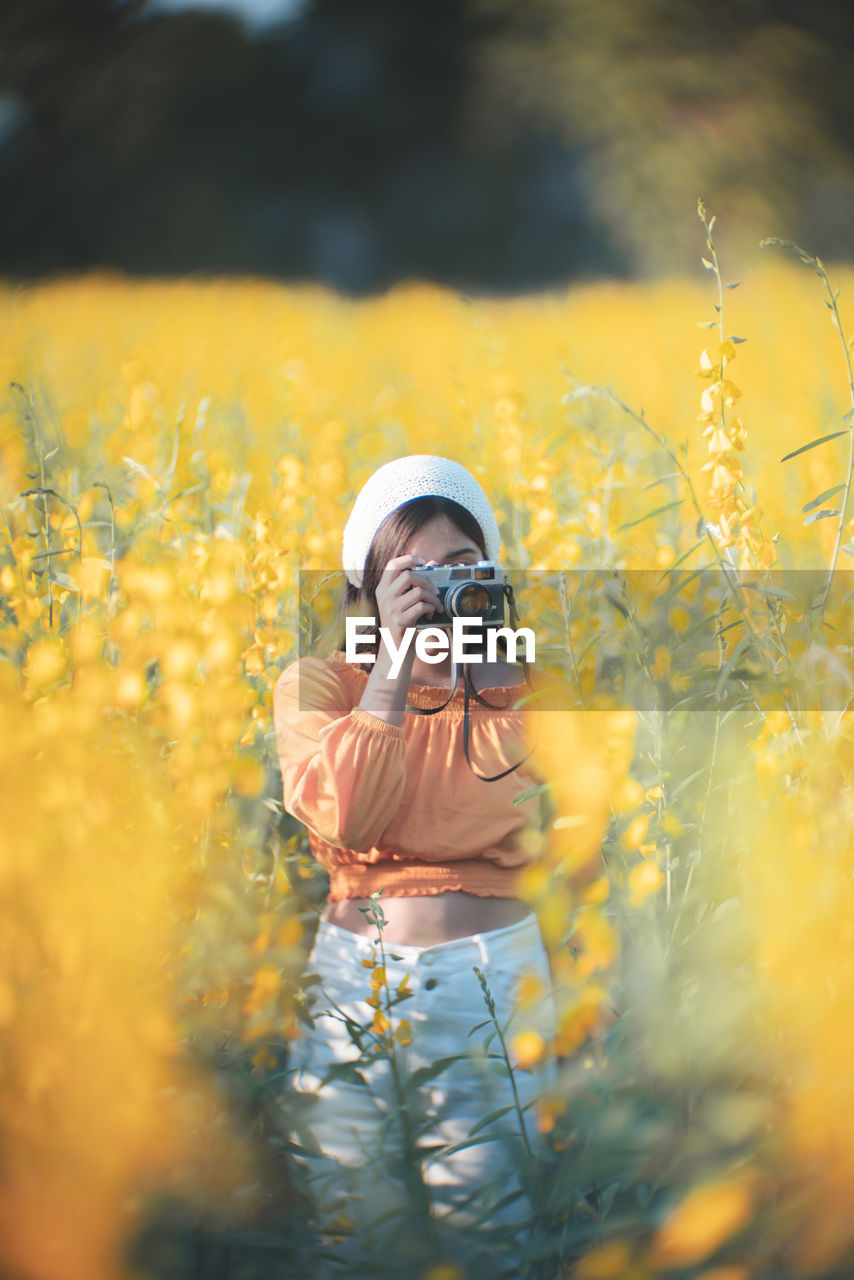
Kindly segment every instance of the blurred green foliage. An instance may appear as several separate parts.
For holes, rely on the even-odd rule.
[[[772,232],[808,243],[827,260],[854,252],[854,125],[846,96],[852,73],[854,24],[851,7],[824,0],[806,7],[789,0],[530,0],[315,0],[253,40],[236,17],[197,9],[165,15],[142,0],[6,0],[0,11],[0,168],[6,192],[0,211],[0,271],[16,277],[108,264],[133,273],[233,272],[316,279],[353,293],[373,292],[412,276],[473,290],[524,290],[583,275],[662,274],[694,267],[692,217],[698,195],[728,210],[729,262],[737,268],[740,247]]]

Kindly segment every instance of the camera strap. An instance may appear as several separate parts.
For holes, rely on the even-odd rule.
[[[513,765],[493,776],[486,776],[478,772],[473,766],[470,755],[470,730],[469,707],[470,695],[482,705],[490,709],[501,710],[506,709],[488,702],[478,694],[472,685],[469,673],[467,669],[464,676],[464,706],[463,729],[463,746],[465,759],[472,773],[482,781],[491,782],[499,780],[519,768],[533,753],[533,747]],[[532,689],[526,664],[525,665],[525,677],[528,687]]]
[[[520,767],[531,755],[534,748],[529,751],[517,762],[496,775],[488,776],[479,773],[472,763],[470,753],[470,718],[469,714],[470,696],[485,707],[494,710],[505,710],[506,708],[488,702],[474,689],[467,666],[464,673],[463,749],[466,761],[471,772],[479,779],[486,782],[492,782],[502,779]],[[433,715],[447,707],[455,694],[459,681],[459,665],[452,663],[454,675],[453,683],[448,698],[436,708],[419,708],[406,704],[406,709],[418,715]],[[518,629],[519,620],[511,584],[505,579],[503,590],[507,600],[511,624],[514,629]],[[529,665],[525,659],[521,659],[525,681],[533,693],[530,677]]]
[[[457,664],[452,661],[452,666],[454,674],[454,678],[448,698],[438,706],[430,708],[421,708],[412,706],[407,703],[405,704],[406,710],[421,715],[434,715],[449,705],[456,691],[459,679],[459,668]]]

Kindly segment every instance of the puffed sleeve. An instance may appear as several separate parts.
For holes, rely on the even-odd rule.
[[[405,781],[405,736],[403,728],[391,725],[351,704],[347,688],[333,665],[310,656],[294,662],[281,673],[274,690],[274,719],[286,810],[329,844],[360,853],[375,847],[401,802]]]

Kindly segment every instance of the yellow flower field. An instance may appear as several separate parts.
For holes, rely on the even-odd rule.
[[[849,350],[816,272],[770,248],[737,283],[718,276],[712,222],[705,221],[709,269],[699,281],[597,283],[519,300],[465,298],[416,282],[364,303],[262,281],[133,282],[107,274],[0,289],[0,508],[0,762],[4,779],[0,844],[0,1271],[43,1280],[117,1280],[131,1276],[218,1276],[227,1253],[238,1276],[302,1274],[312,1256],[311,1216],[290,1164],[276,1097],[288,1043],[311,1013],[303,962],[325,886],[299,825],[283,813],[271,715],[274,680],[315,626],[299,588],[301,569],[315,582],[338,570],[342,527],[359,486],[382,461],[410,452],[449,454],[478,476],[500,517],[505,566],[530,572],[529,610],[548,642],[545,660],[576,692],[572,711],[543,715],[536,751],[550,782],[551,817],[523,889],[538,912],[558,992],[561,1087],[530,1116],[550,1153],[538,1171],[535,1275],[586,1278],[828,1276],[853,1258],[854,977],[851,638],[843,573],[817,607],[823,571],[852,557]],[[412,1034],[378,960],[364,981],[374,1003],[374,1052],[393,1054]],[[530,1070],[547,1048],[525,1017],[542,992],[529,983],[508,1036],[508,1070]],[[854,270],[829,268],[843,324],[854,326]],[[688,574],[705,564],[731,584],[725,599]],[[584,839],[585,824],[601,811],[609,818],[601,851]],[[450,1274],[451,1260],[438,1258],[423,1276]]]

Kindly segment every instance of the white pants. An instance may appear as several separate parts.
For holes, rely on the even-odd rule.
[[[291,1132],[306,1154],[296,1159],[306,1176],[327,1243],[314,1274],[415,1277],[426,1260],[438,1253],[465,1261],[469,1275],[519,1276],[533,1207],[529,1192],[538,1142],[535,1098],[555,1084],[554,1011],[549,965],[534,912],[513,925],[424,948],[385,942],[387,984],[392,996],[406,974],[412,997],[391,1008],[392,1030],[405,1018],[412,1026],[412,1043],[394,1047],[406,1113],[402,1117],[399,1090],[388,1057],[366,1056],[358,1067],[366,1083],[342,1075],[322,1083],[330,1067],[359,1059],[359,1049],[347,1027],[346,1018],[364,1028],[372,1019],[369,961],[376,950],[374,933],[365,937],[321,920],[305,970],[321,977],[312,1011],[315,1026],[291,1043],[287,1071],[293,1092],[286,1104]],[[517,1031],[532,1029],[541,1033],[548,1052],[533,1070],[514,1069],[516,1094],[474,966],[483,972],[496,1007],[496,1016],[510,1046]],[[545,993],[536,1005],[512,1015],[520,981],[526,973],[539,977]],[[466,1055],[433,1073],[422,1070],[454,1055]],[[461,1150],[446,1150],[469,1139],[472,1128],[492,1116]],[[366,1034],[361,1043],[368,1051],[376,1037]],[[334,1256],[347,1260],[337,1270]]]

